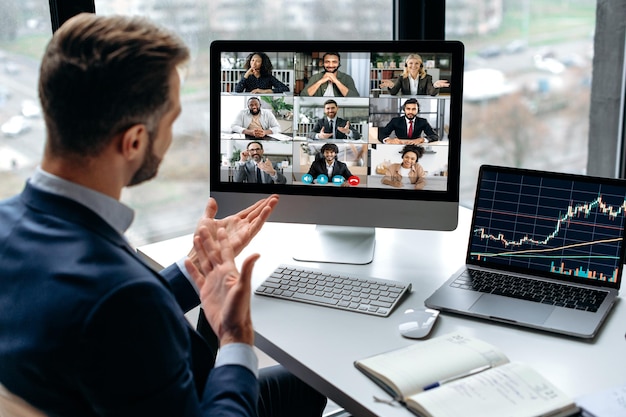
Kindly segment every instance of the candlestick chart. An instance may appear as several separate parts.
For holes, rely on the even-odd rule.
[[[470,242],[470,259],[479,264],[502,264],[517,268],[529,269],[560,276],[568,276],[613,282],[617,280],[621,266],[624,234],[626,203],[626,190],[624,186],[602,184],[558,178],[544,178],[540,176],[500,173],[482,179],[475,205],[475,211]]]

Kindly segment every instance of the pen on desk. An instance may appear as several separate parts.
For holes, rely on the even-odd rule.
[[[491,368],[491,365],[486,365],[481,367],[473,369],[465,373],[447,378],[441,380],[428,385],[423,388],[424,392],[425,391],[436,388],[444,384],[476,374]]]

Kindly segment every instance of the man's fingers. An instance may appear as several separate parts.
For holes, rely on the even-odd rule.
[[[210,268],[210,264],[207,264],[207,258],[203,246],[202,242],[200,237],[196,235],[193,239],[193,246],[197,257],[197,261],[195,264],[191,259],[187,258],[185,261],[185,266],[197,287],[198,288],[202,288],[205,280],[205,274],[209,272],[205,270]]]
[[[268,197],[259,201],[238,213],[238,216],[243,219],[252,216],[258,216],[261,211],[266,207],[270,207],[272,210],[278,202],[278,195],[272,195]]]
[[[215,248],[216,256],[219,256],[219,263],[224,263],[224,259],[227,262],[234,261],[235,254],[232,246],[230,242],[228,234],[224,228],[217,229],[217,234],[218,244]]]
[[[209,198],[209,200],[205,208],[205,214],[204,212],[205,217],[212,218],[214,218],[217,212],[218,208],[217,203],[214,198]]]
[[[247,290],[249,292],[251,288],[251,280],[253,268],[256,262],[260,256],[258,253],[255,253],[246,258],[242,264],[240,278],[241,276],[241,285],[243,286],[243,290]]]
[[[278,202],[278,196],[273,195],[264,200],[264,204],[257,207],[251,216],[253,219],[250,224],[256,229],[255,232],[260,228],[270,215]]]

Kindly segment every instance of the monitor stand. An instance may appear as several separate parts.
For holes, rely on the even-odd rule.
[[[296,261],[329,263],[352,264],[361,265],[371,263],[373,260],[375,243],[375,228],[371,227],[334,226],[316,225],[314,231],[307,233],[298,246],[295,248],[293,257]]]

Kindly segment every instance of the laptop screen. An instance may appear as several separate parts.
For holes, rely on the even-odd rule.
[[[626,205],[626,181],[606,178],[490,166],[482,166],[479,176],[467,260],[468,264],[534,274],[569,281],[619,288],[624,260],[624,235],[625,231],[624,212]]]

